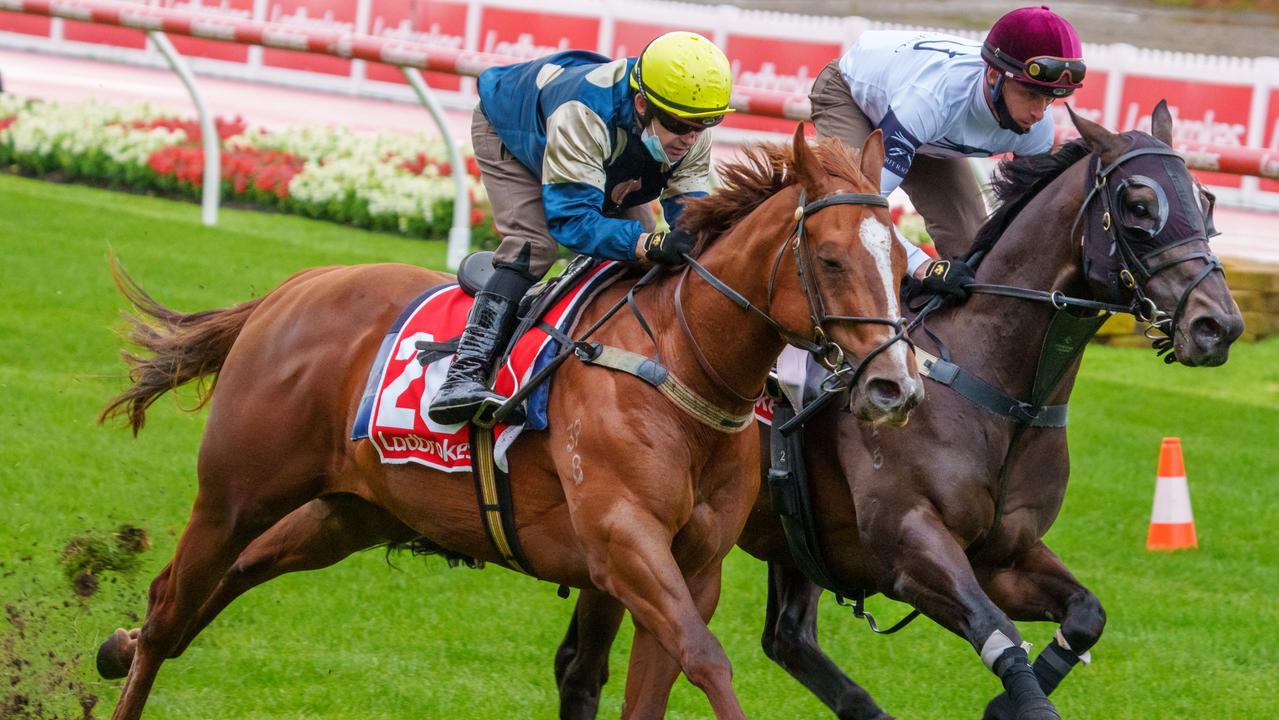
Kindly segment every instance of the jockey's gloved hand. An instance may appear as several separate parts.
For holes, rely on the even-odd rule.
[[[678,228],[665,233],[659,232],[650,233],[642,240],[637,255],[639,259],[663,266],[674,266],[684,263],[683,255],[691,252],[695,239],[689,234]]]
[[[919,282],[920,289],[924,292],[940,295],[962,301],[967,299],[970,293],[967,286],[974,283],[974,271],[968,264],[961,260],[933,260],[926,265],[924,273]]]

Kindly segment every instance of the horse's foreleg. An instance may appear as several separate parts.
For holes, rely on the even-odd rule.
[[[1060,716],[1037,683],[1017,628],[983,591],[963,550],[933,510],[923,506],[903,518],[898,514],[884,513],[873,515],[860,532],[872,554],[888,564],[893,596],[911,604],[936,622],[969,640],[986,666],[1000,679],[1017,708],[1016,720],[1059,720]]]
[[[720,589],[720,564],[715,565],[688,579],[687,587],[696,606],[697,622],[688,624],[685,633],[694,636],[694,643],[682,643],[677,655],[671,653],[669,641],[658,628],[637,619],[634,639],[627,678],[623,718],[664,718],[670,691],[682,668],[689,681],[706,693],[717,718],[746,718],[731,688],[731,669],[719,643],[709,632],[706,626],[718,602]],[[697,627],[701,629],[702,636],[696,637]]]
[[[1095,595],[1081,585],[1055,554],[1040,541],[1018,560],[1014,567],[996,569],[982,573],[982,583],[990,597],[1015,620],[1050,620],[1060,623],[1060,630],[1036,658],[1033,669],[1040,686],[1046,694],[1051,694],[1063,679],[1082,659],[1087,662],[1089,649],[1099,640],[1105,625],[1105,613]],[[990,720],[1002,720],[1014,717],[1013,704],[1005,692],[988,703],[984,717]]]
[[[864,689],[847,676],[822,650],[817,639],[818,601],[823,590],[813,583],[799,570],[789,563],[769,562],[769,584],[766,620],[762,641],[765,654],[807,688],[843,720],[891,720]]]
[[[579,497],[579,516],[574,518],[593,584],[617,598],[631,613],[638,631],[627,679],[624,718],[659,717],[671,687],[680,670],[705,693],[717,718],[745,718],[731,685],[731,666],[722,648],[705,622],[718,599],[720,563],[732,540],[698,563],[703,569],[692,571],[698,582],[686,578],[673,553],[674,533],[648,509],[613,497],[607,502],[593,502]],[[637,662],[638,657],[650,657],[651,667],[643,661]],[[672,657],[678,664],[669,672]],[[652,642],[639,643],[641,637]]]
[[[556,654],[555,671],[560,697],[560,720],[590,720],[596,717],[602,688],[608,679],[608,655],[624,614],[624,607],[609,594],[595,590],[585,589],[580,592],[568,630]]]

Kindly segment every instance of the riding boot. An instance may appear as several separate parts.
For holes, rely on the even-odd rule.
[[[444,382],[432,400],[428,413],[431,420],[441,424],[453,424],[471,420],[483,409],[492,411],[506,400],[489,389],[489,374],[497,355],[505,349],[515,325],[520,300],[535,281],[531,275],[521,269],[502,266],[497,268],[484,289],[477,294],[455,356]]]

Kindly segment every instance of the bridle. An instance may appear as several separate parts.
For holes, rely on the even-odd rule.
[[[690,271],[695,272],[711,286],[738,306],[762,319],[790,344],[809,352],[847,386],[854,385],[871,361],[897,341],[909,342],[902,319],[828,314],[826,310],[804,229],[807,218],[825,208],[837,205],[861,205],[888,208],[888,200],[883,195],[868,193],[834,193],[805,204],[805,191],[801,188],[799,192],[799,203],[795,211],[795,230],[775,251],[771,267],[766,304],[762,310],[718,278],[691,256],[685,254],[687,264],[675,288],[676,315],[701,367],[720,389],[744,402],[756,402],[762,395],[762,389],[753,396],[744,395],[733,388],[712,368],[687,322],[682,304],[683,285]],[[770,315],[779,268],[788,245],[793,252],[798,273],[809,310],[812,331],[809,337],[796,334],[783,327]],[[828,335],[825,325],[830,322],[850,322],[889,325],[896,333],[869,352],[854,366],[847,362],[851,354]]]
[[[1121,266],[1119,277],[1124,289],[1132,295],[1127,311],[1165,335],[1168,348],[1192,292],[1215,271],[1224,272],[1221,261],[1210,251],[1195,252],[1151,265],[1153,260],[1170,250],[1192,242],[1209,239],[1208,230],[1183,237],[1140,255],[1132,246],[1128,236],[1141,230],[1119,227],[1117,212],[1121,194],[1133,178],[1130,174],[1116,182],[1110,182],[1111,175],[1135,158],[1145,156],[1173,157],[1184,164],[1184,157],[1164,144],[1130,150],[1103,168],[1100,156],[1094,160],[1093,184],[1082,204],[1072,225],[1071,238],[1085,217],[1094,199],[1100,199],[1101,227],[1111,241],[1111,255],[1118,248]],[[1204,260],[1205,266],[1184,289],[1171,316],[1161,309],[1145,292],[1145,286],[1161,272],[1191,260]],[[1088,242],[1087,225],[1081,237],[1081,247]],[[1204,214],[1206,222],[1210,226],[1212,204]],[[1171,353],[1164,358],[1168,363],[1176,360]],[[1154,184],[1155,189],[1162,191],[1159,185]]]
[[[1176,158],[1184,164],[1184,157],[1163,144],[1130,150],[1104,167],[1099,156],[1091,161],[1094,167],[1090,188],[1076,214],[1070,234],[1073,238],[1083,222],[1084,228],[1080,235],[1080,246],[1086,259],[1090,248],[1109,239],[1110,247],[1105,257],[1113,257],[1118,251],[1120,291],[1131,295],[1127,300],[1113,291],[1106,301],[1072,297],[1058,291],[1046,291],[991,284],[973,284],[967,287],[971,293],[998,295],[1051,303],[1059,311],[1069,307],[1115,313],[1128,313],[1151,325],[1146,334],[1167,363],[1176,362],[1172,351],[1173,336],[1191,293],[1215,271],[1224,272],[1221,261],[1210,251],[1195,252],[1151,265],[1156,258],[1170,250],[1195,241],[1207,239],[1211,230],[1195,232],[1141,254],[1132,247],[1128,235],[1143,230],[1118,227],[1117,210],[1121,194],[1136,176],[1128,172],[1117,172],[1133,159],[1144,156],[1162,156]],[[1145,285],[1163,271],[1192,260],[1204,260],[1205,266],[1185,288],[1172,314],[1161,309],[1145,292]],[[929,312],[941,304],[932,300],[912,321],[911,328],[922,325]],[[1207,227],[1211,227],[1211,199],[1204,216]],[[1096,239],[1090,231],[1095,223],[1102,230],[1103,236]],[[981,257],[980,253],[968,260],[975,267]],[[1085,222],[1100,217],[1099,223]],[[1090,207],[1096,212],[1089,216]]]

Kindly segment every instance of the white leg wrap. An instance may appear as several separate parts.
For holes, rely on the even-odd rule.
[[[1017,646],[997,628],[988,638],[983,645],[980,654],[982,661],[987,667],[993,671],[993,664],[1006,649]]]
[[[1058,628],[1055,634],[1055,638],[1057,642],[1062,648],[1074,653],[1073,649],[1072,649],[1059,628]],[[1092,660],[1090,651],[1086,651],[1081,654],[1075,653],[1078,658],[1085,666],[1090,665]]]

